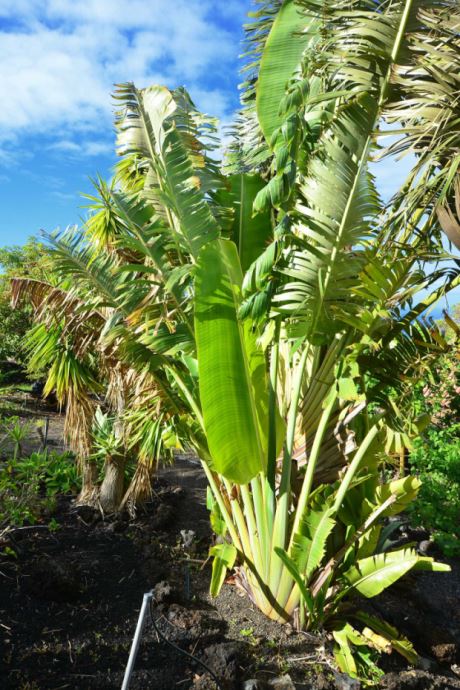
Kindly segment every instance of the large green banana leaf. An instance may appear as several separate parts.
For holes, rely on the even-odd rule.
[[[214,469],[229,480],[242,484],[249,481],[265,468],[267,455],[268,419],[268,396],[266,370],[264,354],[258,346],[249,322],[240,322],[236,316],[240,300],[242,273],[235,244],[227,240],[214,240],[202,248],[198,258],[195,283],[195,324],[201,405],[209,449],[214,465]]]
[[[217,199],[223,206],[234,209],[231,228],[231,239],[237,244],[242,271],[246,272],[249,267],[261,254],[272,238],[272,227],[269,211],[253,214],[253,206],[254,200],[260,190],[264,187],[265,183],[259,175],[241,174],[236,174],[225,178],[229,188],[218,190]]]
[[[300,12],[294,0],[286,0],[280,9],[271,29],[265,47],[261,61],[258,79],[256,100],[258,119],[265,138],[269,144],[274,132],[281,126],[283,119],[280,113],[280,106],[286,91],[287,84],[299,64],[308,39],[306,35],[300,33],[308,21]]]

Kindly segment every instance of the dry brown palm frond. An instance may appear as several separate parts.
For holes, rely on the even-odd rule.
[[[70,447],[77,455],[77,462],[80,472],[83,468],[83,462],[91,455],[92,435],[92,422],[96,407],[96,403],[86,394],[82,390],[77,391],[71,389],[67,392],[66,403],[66,413],[64,429],[64,435]]]
[[[136,506],[140,505],[151,499],[152,495],[152,467],[148,464],[139,459],[134,474],[120,506],[120,510],[126,508],[133,517],[136,510]]]
[[[11,305],[14,309],[21,303],[27,299],[32,305],[37,310],[43,302],[49,297],[50,293],[58,289],[46,282],[27,278],[11,278]],[[58,291],[62,293],[64,291]]]
[[[321,452],[315,475],[315,484],[333,481],[337,478],[340,472],[349,462],[350,456],[357,448],[355,434],[349,426],[350,422],[363,410],[365,403],[361,402],[338,411],[331,417],[331,421],[321,445]],[[313,447],[315,436],[314,429],[302,436],[297,435],[292,458],[297,461],[299,467],[305,466]]]
[[[115,416],[115,429],[118,437],[125,437],[125,432],[122,418],[126,408],[129,392],[128,367],[121,362],[114,359],[104,361],[103,365],[107,381],[107,386],[105,396],[109,408]]]
[[[150,373],[146,371],[140,373],[131,369],[126,375],[126,382],[130,391],[129,404],[129,409],[125,417],[125,434],[127,445],[137,456],[137,464],[135,472],[122,503],[131,513],[138,506],[151,498],[152,488],[152,479],[160,461],[160,455],[162,460],[167,452],[163,445],[162,432],[174,413],[170,409],[170,400],[165,401],[161,387]]]
[[[90,351],[94,351],[100,333],[105,323],[105,318],[103,313],[88,307],[84,301],[76,297],[70,292],[41,281],[25,278],[13,278],[11,282],[11,301],[13,308],[26,299],[30,301],[35,311],[35,320],[52,329],[58,323],[63,325],[62,336],[71,335],[73,342],[73,348],[77,356],[81,356]]]

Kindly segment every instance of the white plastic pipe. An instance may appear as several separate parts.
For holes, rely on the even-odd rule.
[[[145,618],[148,610],[148,607],[153,596],[153,591],[143,594],[143,600],[132,644],[121,690],[128,690],[138,651],[145,622]]]

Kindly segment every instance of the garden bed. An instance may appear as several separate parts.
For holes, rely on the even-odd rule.
[[[17,530],[4,537],[16,555],[0,556],[0,657],[3,667],[1,688],[29,690],[120,688],[143,593],[154,588],[159,601],[152,611],[160,631],[169,640],[206,663],[222,681],[222,688],[242,688],[249,679],[267,680],[290,676],[296,688],[324,690],[335,688],[350,689],[357,687],[335,673],[329,637],[298,634],[287,626],[278,626],[261,616],[230,580],[215,601],[208,597],[210,564],[206,559],[211,537],[205,503],[205,487],[200,466],[183,459],[174,467],[163,470],[156,484],[154,498],[146,513],[134,519],[103,520],[99,512],[75,508],[70,497],[60,497],[55,516],[61,527],[53,532],[43,526]],[[460,678],[456,675],[460,634],[460,563],[452,560],[452,573],[417,573],[376,601],[376,609],[408,635],[425,659],[425,670],[408,669],[393,656],[381,660],[388,673],[379,686],[399,690],[460,688]],[[130,688],[163,690],[216,687],[205,669],[164,642],[148,620]]]

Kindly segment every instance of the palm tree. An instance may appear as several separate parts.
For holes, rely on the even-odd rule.
[[[83,233],[72,229],[61,237],[52,237],[53,283],[27,279],[14,279],[12,283],[13,305],[27,297],[34,305],[36,325],[28,335],[29,367],[35,374],[46,372],[45,396],[54,390],[60,404],[66,407],[65,436],[76,453],[83,480],[79,503],[99,504],[105,512],[114,512],[122,506],[132,507],[149,496],[152,472],[160,457],[168,457],[175,445],[175,416],[181,411],[176,400],[158,406],[168,382],[160,371],[156,377],[152,374],[163,359],[142,342],[142,328],[135,326],[142,313],[137,313],[137,301],[144,302],[147,294],[158,292],[148,280],[142,289],[141,265],[137,271],[136,308],[130,309],[128,295],[122,293],[123,282],[132,274],[124,271],[132,260],[142,261],[142,254],[131,247],[132,238],[127,233],[125,249],[118,244],[112,250],[105,246],[102,251],[94,230],[99,211],[95,211]],[[98,405],[103,403],[113,418],[113,428],[121,452],[105,454],[103,482],[98,486],[94,447],[94,420]],[[135,453],[138,458],[137,467],[129,487],[125,487],[125,468],[127,459]],[[152,416],[157,412],[156,432],[152,433]],[[142,319],[151,317],[147,308],[143,312]],[[167,305],[163,304],[153,312],[162,312]],[[123,221],[117,217],[121,233]],[[100,447],[96,455],[101,460]]]

